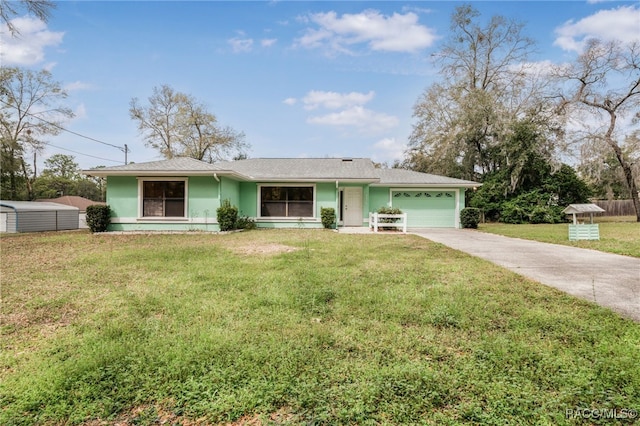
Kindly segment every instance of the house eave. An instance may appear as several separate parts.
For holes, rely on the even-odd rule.
[[[337,181],[340,183],[360,183],[369,184],[373,183],[378,182],[378,179],[347,178],[275,178],[265,177],[257,178],[253,177],[249,179],[252,182],[259,182],[282,183],[334,183]]]
[[[481,186],[481,183],[419,183],[413,183],[391,182],[380,182],[371,184],[372,187],[385,187],[422,188],[426,187],[435,188],[476,188]]]
[[[232,171],[190,170],[156,171],[142,170],[102,171],[98,169],[94,170],[83,170],[82,173],[88,176],[96,177],[119,176],[150,177],[168,177],[201,176],[225,176],[240,179],[245,179],[246,177],[235,172]]]

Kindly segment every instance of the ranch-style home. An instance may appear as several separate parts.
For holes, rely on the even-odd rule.
[[[109,230],[206,230],[217,231],[216,209],[227,199],[240,210],[240,214],[254,219],[258,227],[267,228],[305,227],[310,228],[322,228],[320,213],[323,207],[335,208],[339,227],[368,227],[369,214],[384,206],[400,208],[407,216],[407,228],[434,227],[460,228],[460,212],[465,206],[465,191],[480,186],[475,182],[399,169],[377,168],[369,158],[257,158],[211,164],[190,158],[175,158],[166,160],[87,170],[83,172],[89,176],[107,177],[107,203],[113,211]]]

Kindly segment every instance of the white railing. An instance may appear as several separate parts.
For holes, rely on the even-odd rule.
[[[387,214],[373,213],[369,212],[369,228],[373,228],[374,232],[378,232],[378,228],[395,228],[402,229],[403,234],[407,232],[407,213],[399,214]],[[385,222],[387,221],[380,221],[384,219],[393,219],[393,221]],[[396,220],[400,219],[400,221]]]

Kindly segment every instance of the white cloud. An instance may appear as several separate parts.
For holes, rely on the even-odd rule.
[[[59,45],[62,41],[65,32],[57,32],[49,31],[46,24],[40,20],[29,17],[22,17],[11,20],[12,24],[18,29],[19,34],[15,36],[11,36],[8,28],[4,23],[0,34],[2,41],[2,48],[0,51],[0,57],[4,65],[30,66],[43,62],[45,58],[44,48]]]
[[[404,157],[404,153],[406,149],[406,145],[399,141],[394,138],[384,138],[373,145],[373,149],[377,152],[374,158],[382,158],[386,160],[390,159],[393,160],[399,160]]]
[[[274,45],[277,41],[277,39],[264,39],[260,41],[262,47],[270,47]]]
[[[74,110],[74,119],[82,119],[87,117],[87,111],[85,105],[81,102]]]
[[[375,96],[375,92],[371,91],[367,93],[352,92],[348,93],[340,93],[328,91],[310,91],[302,100],[305,109],[312,110],[321,107],[329,109],[336,109],[347,108],[358,105],[363,105],[369,102]]]
[[[234,53],[240,53],[251,52],[253,45],[253,39],[249,38],[243,38],[236,37],[226,40],[231,46]]]
[[[575,22],[571,19],[555,30],[557,37],[554,44],[565,50],[580,52],[583,48],[586,41],[592,38],[598,38],[606,41],[615,40],[619,40],[626,43],[640,40],[640,33],[639,29],[640,17],[640,7],[629,5],[607,10],[601,10],[594,14]]]
[[[395,13],[389,16],[382,15],[378,10],[367,10],[358,14],[345,14],[338,16],[334,11],[309,15],[307,19],[318,26],[318,28],[308,28],[304,36],[296,40],[295,45],[304,48],[324,48],[333,53],[351,53],[350,46],[365,43],[371,50],[378,51],[405,52],[415,52],[430,46],[436,39],[435,31],[418,23],[418,15],[412,12],[404,14]]]
[[[288,105],[295,105],[297,103],[297,99],[291,97],[286,99],[282,102]]]
[[[93,87],[91,84],[79,81],[74,81],[76,82],[69,83],[64,86],[64,90],[68,91],[69,92],[73,91],[86,90],[90,89]]]
[[[383,132],[397,126],[399,122],[398,118],[384,113],[379,113],[365,108],[361,106],[355,106],[338,112],[320,116],[308,117],[307,123],[314,124],[344,127],[355,127],[363,133],[368,133],[373,134]]]

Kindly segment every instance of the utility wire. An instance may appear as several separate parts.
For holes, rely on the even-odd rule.
[[[74,153],[80,155],[111,162],[121,164],[119,163],[123,163],[122,161],[118,161],[104,158],[88,154],[86,154],[76,151],[54,145],[50,143],[44,143],[48,146]]]
[[[58,128],[64,131],[86,139],[105,145],[113,147],[118,149],[126,154],[129,151],[127,146],[123,147],[112,144],[98,140],[94,138],[87,136],[81,134],[67,129],[55,123],[48,121],[29,112],[25,112],[25,115],[31,116],[48,124]],[[18,109],[17,107],[8,103],[4,101],[0,100],[4,104],[8,106],[13,108]],[[113,161],[112,159],[108,161]]]

